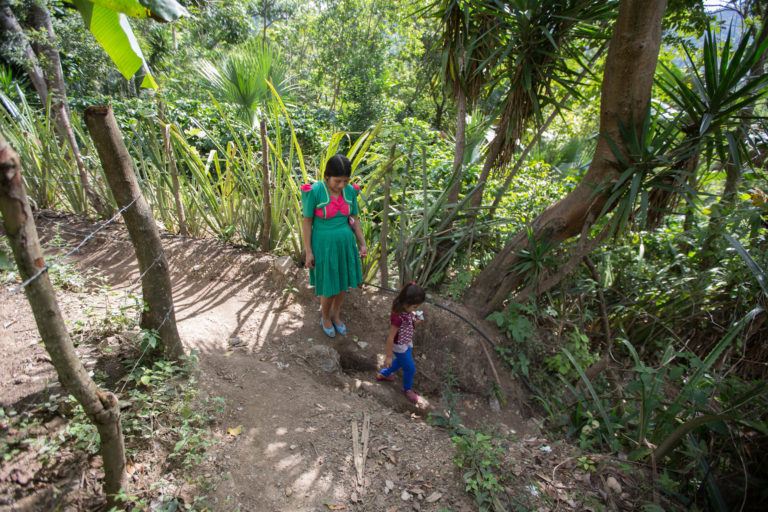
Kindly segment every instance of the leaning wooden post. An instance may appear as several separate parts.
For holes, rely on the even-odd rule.
[[[381,287],[389,287],[388,262],[388,233],[389,219],[390,199],[391,177],[395,153],[396,149],[396,145],[392,145],[390,152],[389,159],[386,165],[385,172],[384,201],[382,212],[382,219],[379,239],[380,257],[379,265],[381,280]]]
[[[22,182],[19,158],[0,135],[0,210],[5,228],[21,278],[26,285],[25,291],[36,321],[38,330],[57,373],[60,382],[66,390],[76,398],[89,418],[96,425],[100,438],[100,452],[103,459],[105,475],[104,490],[109,508],[118,505],[115,498],[120,489],[125,487],[127,482],[125,454],[118,401],[114,394],[100,390],[90,377],[87,370],[77,356],[59,309],[43,257],[32,214]]]
[[[92,106],[85,109],[85,121],[99,155],[106,178],[119,207],[123,210],[123,216],[136,253],[141,276],[143,300],[147,306],[142,313],[140,326],[144,329],[152,329],[158,332],[166,359],[178,359],[184,353],[177,329],[173,304],[171,283],[167,261],[165,257],[154,217],[139,188],[130,157],[124,143],[110,106]]]
[[[260,123],[260,132],[262,148],[262,169],[263,219],[261,237],[261,244],[263,252],[269,252],[271,247],[272,213],[271,197],[272,191],[269,164],[269,147],[267,142],[266,121],[263,117]]]
[[[189,235],[183,204],[181,199],[180,186],[178,176],[178,171],[171,142],[171,123],[166,122],[164,110],[165,110],[163,100],[158,100],[158,117],[163,131],[164,147],[169,164],[172,187],[172,192],[174,199],[178,221],[179,234],[185,237]]]

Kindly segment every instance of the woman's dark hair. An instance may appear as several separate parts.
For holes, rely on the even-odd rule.
[[[392,312],[398,314],[403,313],[406,307],[421,304],[425,302],[426,296],[425,291],[419,286],[412,282],[404,286],[392,303]]]
[[[341,154],[336,154],[327,161],[324,174],[324,177],[350,177],[352,169],[350,160],[345,156]]]

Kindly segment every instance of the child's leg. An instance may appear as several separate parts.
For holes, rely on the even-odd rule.
[[[410,347],[404,354],[397,354],[397,360],[404,371],[403,382],[403,390],[407,391],[412,389],[413,382],[415,374],[415,363],[412,356],[412,351]]]
[[[401,361],[400,356],[403,354],[394,353],[395,358],[389,368],[382,369],[380,373],[385,376],[391,375],[398,371],[401,367]]]

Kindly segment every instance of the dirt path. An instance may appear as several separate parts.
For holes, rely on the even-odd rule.
[[[163,240],[171,267],[179,331],[187,349],[199,353],[199,381],[205,396],[225,398],[224,411],[210,432],[219,441],[211,450],[211,458],[195,470],[215,483],[208,492],[214,510],[283,511],[351,510],[355,511],[476,510],[465,491],[461,473],[452,463],[453,449],[447,431],[426,424],[428,412],[442,412],[440,397],[448,370],[458,379],[462,392],[458,410],[466,424],[492,426],[509,439],[507,461],[520,470],[527,454],[533,454],[547,442],[530,433],[530,425],[520,417],[520,394],[511,380],[502,384],[510,399],[500,412],[492,412],[484,395],[490,375],[479,337],[449,313],[425,305],[426,320],[414,341],[418,370],[414,388],[423,398],[415,407],[399,393],[399,383],[385,384],[375,382],[375,371],[382,359],[390,296],[370,289],[351,291],[344,309],[350,335],[343,339],[328,340],[319,328],[318,302],[308,285],[304,271],[271,255],[253,253],[214,241],[168,237]],[[2,342],[9,356],[0,362],[0,373],[12,376],[0,383],[0,405],[18,404],[39,392],[54,374],[41,345],[22,294],[0,303]],[[59,294],[62,309],[67,319],[81,318],[87,310],[111,307],[107,303],[128,289],[137,289],[137,269],[131,246],[120,226],[113,226],[71,256],[82,272],[97,272],[111,288],[110,293]],[[39,219],[39,228],[48,247],[78,243],[94,226],[73,217],[48,217]],[[353,424],[361,429],[365,417],[371,421],[363,479],[358,481],[354,455]],[[179,491],[187,503],[200,490],[183,485]],[[144,488],[154,482],[138,480],[133,485]],[[239,435],[228,435],[228,429],[242,427]],[[0,510],[23,510],[17,504]],[[455,354],[472,354],[458,361]]]

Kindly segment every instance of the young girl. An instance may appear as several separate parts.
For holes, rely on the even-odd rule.
[[[414,327],[415,323],[420,322],[424,318],[416,319],[414,313],[425,300],[425,291],[413,282],[403,287],[393,302],[390,318],[390,328],[386,343],[386,349],[385,368],[377,374],[377,381],[394,381],[394,375],[401,367],[404,371],[403,378],[403,392],[409,401],[418,403],[419,397],[412,389],[415,372],[415,365],[412,353]]]

